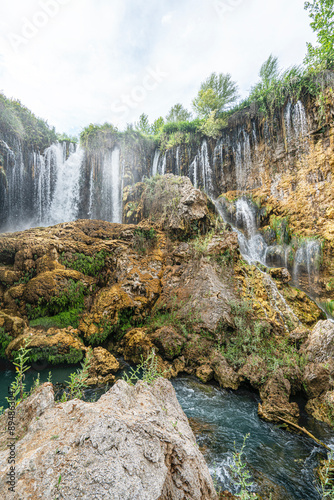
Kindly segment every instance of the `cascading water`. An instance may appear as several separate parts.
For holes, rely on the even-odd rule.
[[[98,211],[96,215],[93,209],[93,216],[103,220],[119,223],[121,223],[122,219],[121,192],[121,181],[122,183],[120,167],[120,149],[117,147],[112,150],[109,150],[105,152],[102,165],[102,187],[99,202],[94,209]]]
[[[152,175],[153,177],[157,175],[158,171],[158,170],[160,155],[161,154],[159,150],[156,150],[154,156],[154,158],[152,166]]]
[[[284,121],[285,135],[286,145],[288,149],[293,145],[295,140],[295,145],[299,147],[305,147],[305,140],[307,136],[308,132],[308,126],[305,108],[300,99],[296,104],[292,104],[291,101],[288,102],[284,110]]]
[[[321,260],[321,246],[319,242],[315,240],[308,240],[299,247],[295,255],[293,270],[293,280],[296,287],[306,290],[312,294],[316,293],[315,289],[316,289],[317,280],[319,276],[319,271]]]
[[[213,197],[212,169],[210,163],[208,151],[208,145],[205,139],[202,144],[200,153],[199,158],[202,176],[203,186],[204,191],[206,192],[209,197]]]
[[[51,163],[52,159],[51,150],[56,157],[57,171],[57,176],[55,188],[52,200],[49,204],[50,209],[48,217],[43,218],[40,222],[49,225],[64,222],[72,221],[77,219],[79,199],[79,184],[84,153],[84,151],[79,147],[76,148],[72,143],[69,147],[69,156],[66,160],[66,143],[51,146],[50,156],[47,156]],[[45,173],[48,179],[50,176],[50,168],[45,168]],[[47,197],[50,191],[46,190],[44,193],[44,198]]]

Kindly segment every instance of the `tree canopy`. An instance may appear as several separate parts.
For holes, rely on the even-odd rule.
[[[184,108],[182,104],[178,103],[172,107],[166,117],[166,123],[177,122],[187,121],[191,120],[191,114],[188,110]]]
[[[308,51],[304,61],[310,70],[318,72],[319,71],[328,69],[333,71],[334,67],[334,17],[333,13],[334,9],[334,0],[314,0],[310,2],[308,0],[304,5],[312,20],[311,26],[317,37],[317,44],[315,47],[310,43],[307,44]]]
[[[220,74],[212,73],[207,80],[202,83],[197,97],[193,101],[193,106],[198,115],[202,118],[208,118],[212,112],[220,113],[224,111],[238,99],[238,88],[236,82],[233,81],[230,74]]]

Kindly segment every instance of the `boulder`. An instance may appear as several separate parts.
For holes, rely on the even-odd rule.
[[[205,500],[218,499],[207,465],[199,450],[187,419],[178,402],[172,385],[167,380],[160,378],[151,387],[139,381],[134,388],[120,380],[94,404],[76,400],[55,404],[52,399],[52,388],[49,383],[39,387],[37,406],[31,407],[33,395],[20,405],[17,410],[23,405],[29,414],[24,423],[27,430],[26,434],[16,442],[16,476],[18,480],[13,500],[21,498],[25,500],[63,498],[88,500],[95,498],[115,500],[155,500],[160,499],[191,500]],[[0,498],[8,498],[7,474],[9,470],[6,432],[0,432]],[[0,419],[0,430],[4,430],[8,419],[6,412]]]
[[[291,392],[291,383],[286,379],[282,369],[278,369],[268,381],[260,388],[260,396],[263,403],[259,403],[258,410],[259,417],[271,422],[280,422],[279,417],[297,424],[300,415],[297,403],[290,403],[289,400]]]
[[[116,358],[105,349],[101,347],[93,348],[93,355],[90,364],[88,372],[89,377],[85,384],[94,386],[99,385],[104,385],[108,383],[110,385],[115,382],[115,378],[114,374],[120,369],[120,365]]]
[[[177,332],[176,332],[174,328],[166,326],[161,328],[157,330],[149,336],[151,341],[156,345],[162,357],[163,357],[170,361],[179,356],[186,341],[186,339]]]
[[[334,323],[328,319],[324,321],[319,321],[313,329],[307,340],[304,350],[308,357],[309,361],[316,363],[321,363],[332,360],[334,356]]]
[[[6,350],[6,355],[10,360],[16,352],[27,343],[27,346],[30,350],[30,360],[35,362],[43,360],[51,364],[70,363],[78,363],[83,357],[86,348],[78,336],[78,330],[69,327],[65,329],[50,328],[46,331],[41,329],[26,328],[23,334],[14,339],[8,346]]]
[[[235,372],[231,366],[229,366],[226,360],[220,353],[216,353],[211,361],[211,366],[214,372],[214,379],[218,382],[220,386],[226,389],[230,389],[237,390],[241,382],[242,378],[240,375]]]

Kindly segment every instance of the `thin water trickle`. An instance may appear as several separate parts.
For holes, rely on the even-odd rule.
[[[157,175],[158,171],[158,170],[160,155],[161,154],[159,150],[156,150],[154,156],[152,167],[152,175],[153,177]]]

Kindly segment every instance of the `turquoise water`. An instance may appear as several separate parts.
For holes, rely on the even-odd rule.
[[[235,447],[240,450],[245,434],[251,434],[246,442],[245,457],[249,470],[254,474],[281,486],[280,500],[316,500],[320,498],[315,487],[315,477],[314,470],[317,466],[319,459],[324,457],[324,449],[309,438],[290,433],[274,425],[260,420],[257,415],[257,409],[259,398],[255,393],[245,390],[234,392],[202,384],[192,377],[180,377],[172,382],[179,401],[187,416],[195,421],[202,429],[197,435],[197,442],[203,452],[211,473],[223,490],[227,489],[233,492],[234,487],[229,467],[233,461],[232,454]],[[303,424],[318,438],[334,448],[334,438],[332,430],[328,426],[308,418]],[[7,406],[5,398],[8,394],[8,387],[14,378],[15,374],[8,366],[0,365],[0,406]],[[53,383],[63,383],[78,366],[51,368]],[[27,372],[26,382],[29,389],[39,373],[32,369]],[[103,389],[96,390],[90,389],[86,395],[88,399],[97,398],[103,393]],[[40,372],[41,382],[48,381],[49,367]]]
[[[281,486],[281,494],[280,499],[296,499],[311,500],[320,498],[314,485],[315,479],[314,470],[317,466],[319,457],[324,458],[324,449],[309,438],[290,433],[272,424],[267,423],[258,418],[257,411],[259,399],[257,395],[245,390],[233,392],[214,387],[206,386],[189,377],[185,377],[172,381],[179,401],[188,418],[209,426],[197,436],[197,442],[204,451],[204,455],[212,475],[215,475],[223,490],[228,489],[234,493],[229,466],[232,462],[233,442],[240,450],[245,434],[251,434],[246,442],[245,457],[250,471],[256,471],[277,485]],[[329,445],[334,445],[333,433],[327,425],[308,420],[308,429],[317,437]]]

